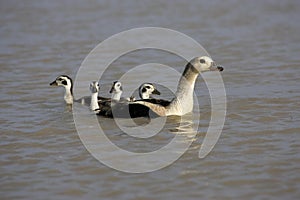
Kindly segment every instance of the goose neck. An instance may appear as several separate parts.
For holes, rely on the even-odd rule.
[[[188,113],[192,111],[193,109],[193,96],[195,83],[197,78],[199,74],[192,70],[194,69],[187,66],[179,82],[176,93],[175,92],[175,97],[169,106],[167,110],[167,115],[183,115]]]

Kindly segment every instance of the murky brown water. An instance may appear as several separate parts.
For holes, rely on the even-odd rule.
[[[203,1],[145,2],[133,1],[120,3],[115,1],[55,1],[0,1],[0,48],[1,94],[0,189],[1,199],[206,199],[298,199],[300,195],[300,145],[299,141],[300,123],[300,59],[299,55],[300,51],[300,5],[299,1],[258,1]],[[203,45],[216,61],[226,67],[222,75],[227,90],[228,107],[225,127],[219,141],[212,152],[203,160],[198,159],[198,152],[209,122],[209,95],[201,78],[196,85],[196,92],[200,98],[201,116],[199,132],[189,151],[172,165],[159,171],[146,174],[128,174],[110,169],[99,162],[90,155],[82,144],[76,132],[72,113],[66,109],[62,97],[62,89],[48,87],[50,83],[57,75],[66,74],[74,77],[83,59],[97,44],[113,34],[132,28],[145,26],[156,26],[174,29],[189,35]],[[170,55],[157,53],[138,52],[134,55],[120,58],[114,64],[125,70],[130,67],[152,61],[169,65],[181,70],[182,62]],[[132,150],[140,151],[143,146],[119,136],[118,131],[112,126],[111,135],[120,146],[128,146]],[[107,84],[121,73],[112,70],[107,72]],[[169,140],[167,127],[154,147],[164,140]],[[108,127],[113,124],[109,119],[102,119]],[[177,125],[171,121],[168,128]],[[149,150],[152,146],[148,144],[144,147]]]

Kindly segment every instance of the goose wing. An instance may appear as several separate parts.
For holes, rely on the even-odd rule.
[[[148,117],[156,117],[159,115],[157,115],[153,112],[150,111],[149,107],[148,107],[144,105],[131,102],[120,102],[108,101],[104,101],[99,103],[99,109],[98,109],[96,114],[98,115],[107,117],[112,118],[129,118]]]
[[[166,100],[162,99],[158,99],[153,98],[149,99],[137,100],[137,102],[140,101],[148,102],[153,104],[157,104],[162,106],[165,107],[170,105],[171,101]]]

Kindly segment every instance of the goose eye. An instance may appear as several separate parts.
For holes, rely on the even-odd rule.
[[[204,64],[205,62],[205,60],[203,59],[198,60],[200,61],[200,63]]]

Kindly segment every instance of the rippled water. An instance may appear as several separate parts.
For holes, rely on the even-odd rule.
[[[300,39],[299,35],[300,3],[296,1],[220,1],[174,1],[170,3],[162,1],[151,2],[133,1],[122,2],[112,1],[22,1],[0,1],[0,37],[1,103],[0,194],[2,199],[177,199],[298,199],[300,195],[300,159],[299,148],[300,101],[299,65]],[[201,43],[216,61],[226,67],[222,74],[227,94],[227,111],[226,122],[220,139],[211,153],[204,159],[198,159],[198,152],[210,120],[210,105],[209,94],[202,79],[198,79],[195,90],[200,100],[201,112],[200,126],[196,139],[186,153],[172,165],[156,172],[141,174],[129,174],[110,169],[93,158],[82,144],[76,132],[72,113],[66,108],[62,98],[63,89],[49,87],[49,83],[59,74],[67,74],[74,77],[85,56],[100,42],[112,35],[133,27],[156,26],[170,28],[187,34]],[[173,55],[149,51],[126,55],[115,61],[101,83],[105,92],[110,83],[131,67],[141,64],[151,62],[163,63],[181,71],[184,62]],[[172,139],[171,130],[177,127],[176,121],[170,119],[160,135],[149,143],[129,139],[117,129],[112,120],[102,118],[98,120],[107,126],[111,137],[119,145],[133,151],[148,151]]]

